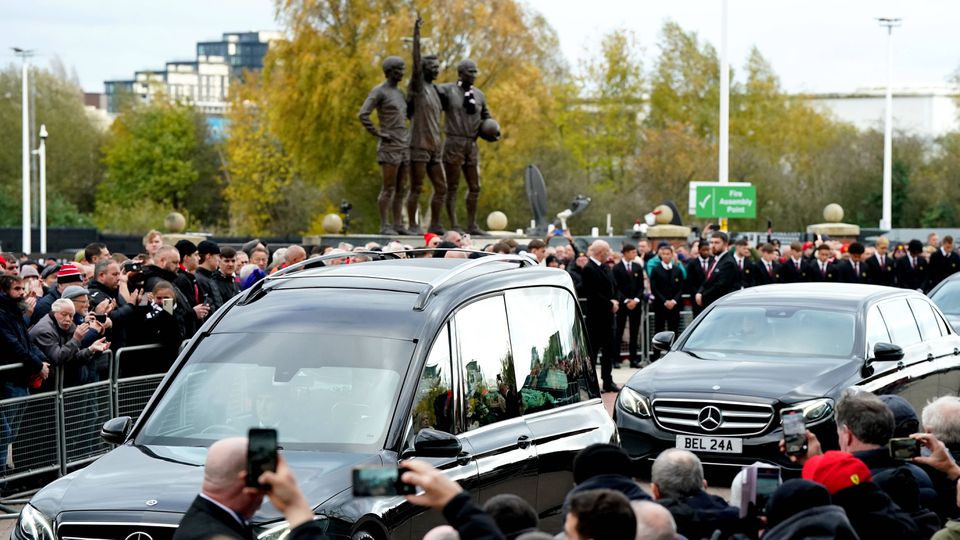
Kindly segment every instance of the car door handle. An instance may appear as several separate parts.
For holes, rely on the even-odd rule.
[[[530,437],[526,435],[521,435],[517,440],[517,446],[522,449],[528,448],[531,444]]]
[[[472,455],[468,452],[462,452],[457,455],[456,461],[459,466],[465,466],[469,465],[472,460]]]

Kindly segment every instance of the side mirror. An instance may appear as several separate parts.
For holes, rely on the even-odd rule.
[[[899,361],[904,357],[903,349],[899,346],[890,343],[880,342],[875,345],[873,359],[867,362],[876,362]]]
[[[424,428],[417,433],[414,443],[414,451],[416,456],[423,457],[457,457],[462,451],[462,445],[459,439],[452,434],[441,431],[428,428]]]
[[[132,426],[132,419],[128,416],[122,416],[107,421],[101,428],[100,437],[110,444],[118,445],[123,443],[129,434]]]
[[[672,331],[663,331],[654,335],[652,342],[653,348],[659,351],[668,351],[672,345],[675,338],[675,333]]]

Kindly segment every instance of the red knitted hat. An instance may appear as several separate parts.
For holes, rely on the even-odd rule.
[[[57,273],[57,284],[67,283],[80,282],[83,280],[83,275],[79,268],[74,263],[64,263]]]
[[[826,487],[831,495],[849,487],[873,480],[869,469],[861,460],[846,452],[834,451],[829,451],[822,455],[816,456],[807,461],[802,470],[802,478],[818,483]]]

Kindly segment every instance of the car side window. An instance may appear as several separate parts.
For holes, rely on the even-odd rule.
[[[510,290],[506,294],[507,311],[517,379],[521,383],[520,398],[521,411],[526,414],[588,400],[591,396],[586,355],[581,355],[577,344],[583,341],[578,336],[576,300],[565,290],[553,286]]]
[[[520,415],[519,402],[504,301],[503,296],[494,296],[474,302],[461,309],[455,316],[465,393],[465,422],[467,431]]]
[[[448,325],[444,325],[433,344],[432,348],[426,359],[419,381],[412,412],[412,422],[414,434],[426,427],[450,433],[454,433],[454,399],[452,391],[452,366]]]
[[[934,314],[934,317],[940,329],[942,335],[946,336],[951,334],[952,332],[949,326],[944,319],[941,313],[940,314],[932,304],[930,307]]]
[[[941,337],[941,332],[933,312],[929,305],[924,300],[918,299],[910,299],[908,302],[912,310],[924,340],[932,339]]]
[[[905,300],[899,299],[894,301],[883,303],[879,307],[881,313],[890,333],[893,343],[901,347],[907,347],[921,342],[921,336],[912,312],[910,310]]]
[[[870,357],[876,344],[882,342],[887,343],[891,343],[891,338],[884,321],[877,306],[873,306],[868,310],[866,321],[865,339],[867,346],[867,355]]]

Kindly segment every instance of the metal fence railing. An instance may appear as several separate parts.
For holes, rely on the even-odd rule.
[[[106,366],[106,371],[98,375],[101,380],[73,386],[64,384],[63,369],[51,368],[51,380],[32,393],[0,400],[0,488],[9,493],[19,487],[29,489],[29,485],[15,485],[21,480],[40,475],[59,476],[96,459],[110,450],[111,446],[99,437],[100,427],[111,418],[119,416],[138,418],[178,353],[177,349],[154,344],[128,347],[103,353],[99,365]],[[22,364],[0,366],[0,381],[8,373],[23,368]],[[10,514],[0,514],[0,519],[10,518]]]

